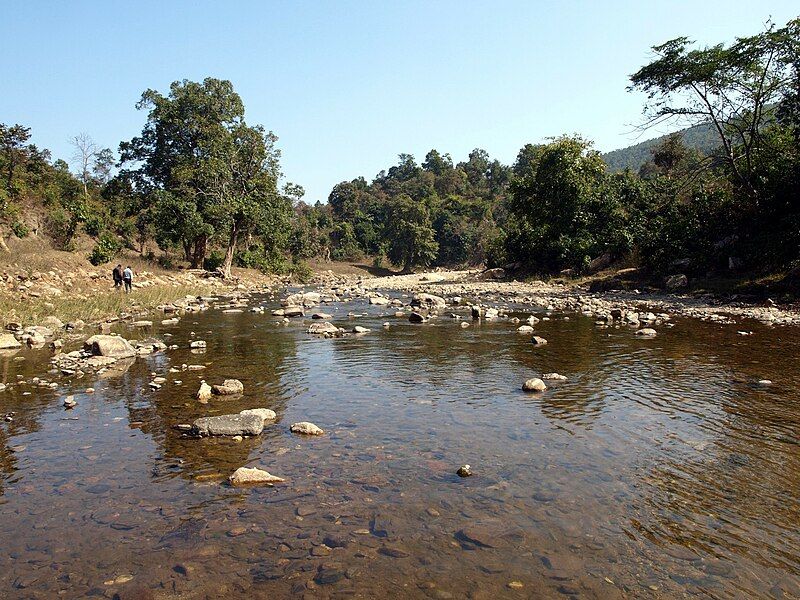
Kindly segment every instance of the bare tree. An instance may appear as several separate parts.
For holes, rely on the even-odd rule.
[[[96,155],[98,154],[99,148],[92,138],[87,133],[82,133],[72,138],[70,142],[74,149],[74,153],[72,157],[73,161],[78,164],[79,170],[79,177],[83,183],[84,191],[84,195],[88,197],[88,183],[91,177],[91,172],[90,168]]]

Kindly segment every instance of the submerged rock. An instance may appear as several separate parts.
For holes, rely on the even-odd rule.
[[[527,392],[544,392],[547,388],[546,384],[539,378],[532,378],[527,380],[523,384],[522,389]]]
[[[263,431],[264,425],[264,420],[259,414],[230,414],[210,417],[203,417],[194,421],[192,429],[196,435],[221,436],[252,435],[258,435]]]
[[[135,350],[127,340],[118,336],[97,334],[84,341],[84,349],[88,351],[93,355],[98,356],[109,357],[117,359],[133,357],[136,355]]]
[[[638,336],[647,337],[655,337],[657,334],[656,330],[655,330],[651,328],[644,328],[637,330],[635,334]]]
[[[229,481],[233,485],[260,484],[270,484],[284,482],[285,479],[271,474],[265,470],[254,468],[240,467],[229,477]]]
[[[324,430],[323,430],[314,424],[310,422],[299,422],[291,425],[290,430],[293,433],[308,435],[319,436],[324,434]]]
[[[216,385],[212,386],[212,392],[216,395],[229,395],[242,394],[244,387],[242,382],[236,379],[228,379],[224,381],[222,385]]]

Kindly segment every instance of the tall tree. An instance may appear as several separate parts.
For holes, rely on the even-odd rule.
[[[792,87],[794,68],[800,54],[800,19],[795,19],[780,29],[770,22],[764,31],[754,36],[738,38],[731,45],[719,44],[708,47],[696,48],[691,40],[682,36],[652,48],[657,58],[631,76],[631,89],[644,92],[647,96],[645,128],[670,121],[685,126],[712,123],[721,144],[721,158],[730,170],[736,183],[749,196],[754,198],[759,194],[754,176],[756,155],[763,147],[765,126],[773,119],[776,105]]]
[[[88,186],[91,176],[91,168],[98,152],[99,148],[92,138],[87,133],[81,133],[71,138],[70,143],[73,148],[73,161],[78,165],[78,175],[83,185],[84,197],[88,197]]]

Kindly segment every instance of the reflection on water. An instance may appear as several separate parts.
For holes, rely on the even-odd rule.
[[[98,380],[89,377],[65,383],[57,390],[20,383],[0,394],[0,414],[15,413],[0,429],[0,596],[11,598],[147,597],[312,596],[471,598],[512,597],[646,597],[791,598],[800,596],[800,394],[799,333],[747,325],[757,333],[746,338],[718,325],[683,320],[654,339],[637,339],[629,329],[598,329],[588,318],[542,321],[537,328],[550,344],[535,348],[509,322],[483,323],[464,329],[446,317],[416,326],[363,304],[336,306],[337,323],[348,325],[347,312],[370,313],[357,321],[373,330],[367,335],[328,340],[307,335],[302,321],[283,326],[267,315],[211,312],[183,317],[180,325],[153,332],[180,348],[150,356]],[[221,414],[256,407],[273,408],[279,417],[258,439],[187,439],[172,427],[207,414]],[[46,352],[23,351],[0,357],[1,381],[62,380],[48,371]],[[234,489],[224,479],[242,465],[259,465],[288,480],[275,488]],[[245,394],[200,404],[193,397],[202,378],[215,383],[231,376],[244,382]],[[525,395],[519,385],[528,377],[553,370],[570,378],[539,395]],[[303,419],[327,429],[324,438],[293,437],[287,427]],[[196,355],[187,350],[191,339],[206,339],[208,351]],[[64,394],[74,393],[79,406],[68,412],[60,406]],[[150,390],[151,372],[168,378],[161,390]],[[467,462],[476,475],[463,480],[454,473]],[[753,384],[764,377],[776,382],[766,389]],[[181,369],[184,364],[206,366],[202,371]]]

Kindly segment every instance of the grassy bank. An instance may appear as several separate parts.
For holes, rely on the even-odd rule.
[[[145,312],[163,304],[175,301],[187,295],[208,295],[212,293],[212,287],[201,285],[154,285],[144,288],[136,289],[128,295],[119,290],[97,291],[89,295],[73,296],[66,294],[62,297],[34,298],[20,299],[10,295],[0,295],[0,312],[6,322],[14,321],[27,325],[39,324],[45,317],[54,316],[65,322],[81,320],[87,323],[97,322],[124,313]]]

